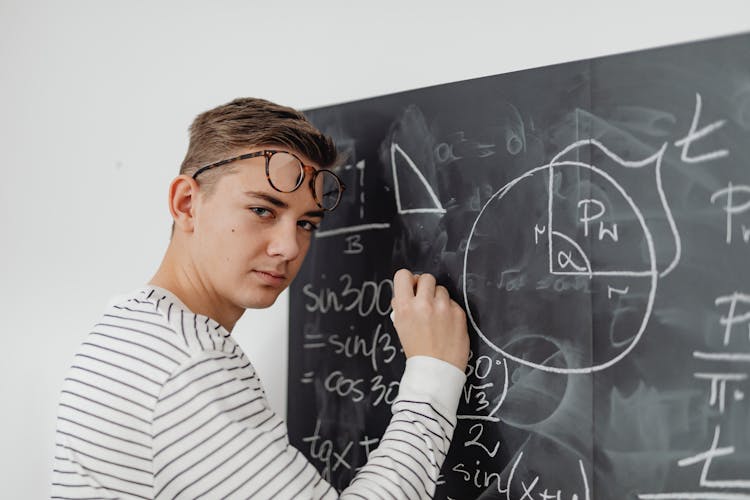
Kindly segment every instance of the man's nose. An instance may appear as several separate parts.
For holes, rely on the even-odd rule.
[[[281,221],[275,225],[268,245],[268,254],[271,256],[280,256],[287,260],[293,260],[299,255],[300,247],[297,237],[298,231],[296,221]]]

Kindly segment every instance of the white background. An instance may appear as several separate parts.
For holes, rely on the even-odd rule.
[[[164,1],[0,0],[0,326],[0,498],[47,498],[54,437],[57,395],[74,351],[110,297],[146,284],[158,265],[168,241],[170,222],[166,204],[167,184],[176,173],[186,148],[187,128],[195,114],[239,96],[257,96],[303,109],[425,86],[549,64],[746,31],[750,31],[750,4],[747,0],[699,2],[690,0],[550,1],[324,1]],[[248,312],[233,333],[261,373],[274,409],[286,413],[287,295],[269,310]]]

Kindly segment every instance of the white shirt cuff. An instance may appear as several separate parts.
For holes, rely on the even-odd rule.
[[[447,362],[428,356],[412,356],[406,360],[406,367],[399,388],[399,399],[428,399],[452,416],[456,415],[461,392],[466,380],[466,375],[453,365]]]

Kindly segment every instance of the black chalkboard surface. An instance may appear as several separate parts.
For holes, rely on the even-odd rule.
[[[455,435],[436,496],[441,499],[750,499],[750,35],[741,35],[453,83],[308,111],[313,123],[332,136],[349,160],[339,171],[347,187],[341,207],[324,221],[291,293],[288,420],[291,439],[339,490],[346,486],[387,426],[405,360],[389,316],[393,272],[400,267],[435,274],[468,313],[472,352]]]

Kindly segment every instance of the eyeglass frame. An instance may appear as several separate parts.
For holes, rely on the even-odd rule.
[[[267,149],[263,150],[244,154],[210,163],[201,167],[193,173],[192,179],[196,179],[198,175],[208,170],[233,162],[263,156],[265,159],[265,172],[266,178],[270,186],[278,192],[285,193],[290,193],[295,191],[301,187],[303,183],[308,171],[312,171],[309,186],[314,199],[318,207],[326,211],[331,211],[337,208],[342,198],[343,193],[346,187],[339,177],[331,169],[317,169],[310,165],[306,165],[296,154],[286,151],[280,150]],[[278,153],[283,153],[293,156],[299,163],[302,170],[302,175],[297,185],[291,191],[283,191],[276,187],[271,180],[269,168],[271,157]],[[318,173],[323,171],[327,171],[337,179],[340,187],[339,192],[339,196],[335,205],[331,208],[325,208],[318,201],[314,187],[314,183]]]

